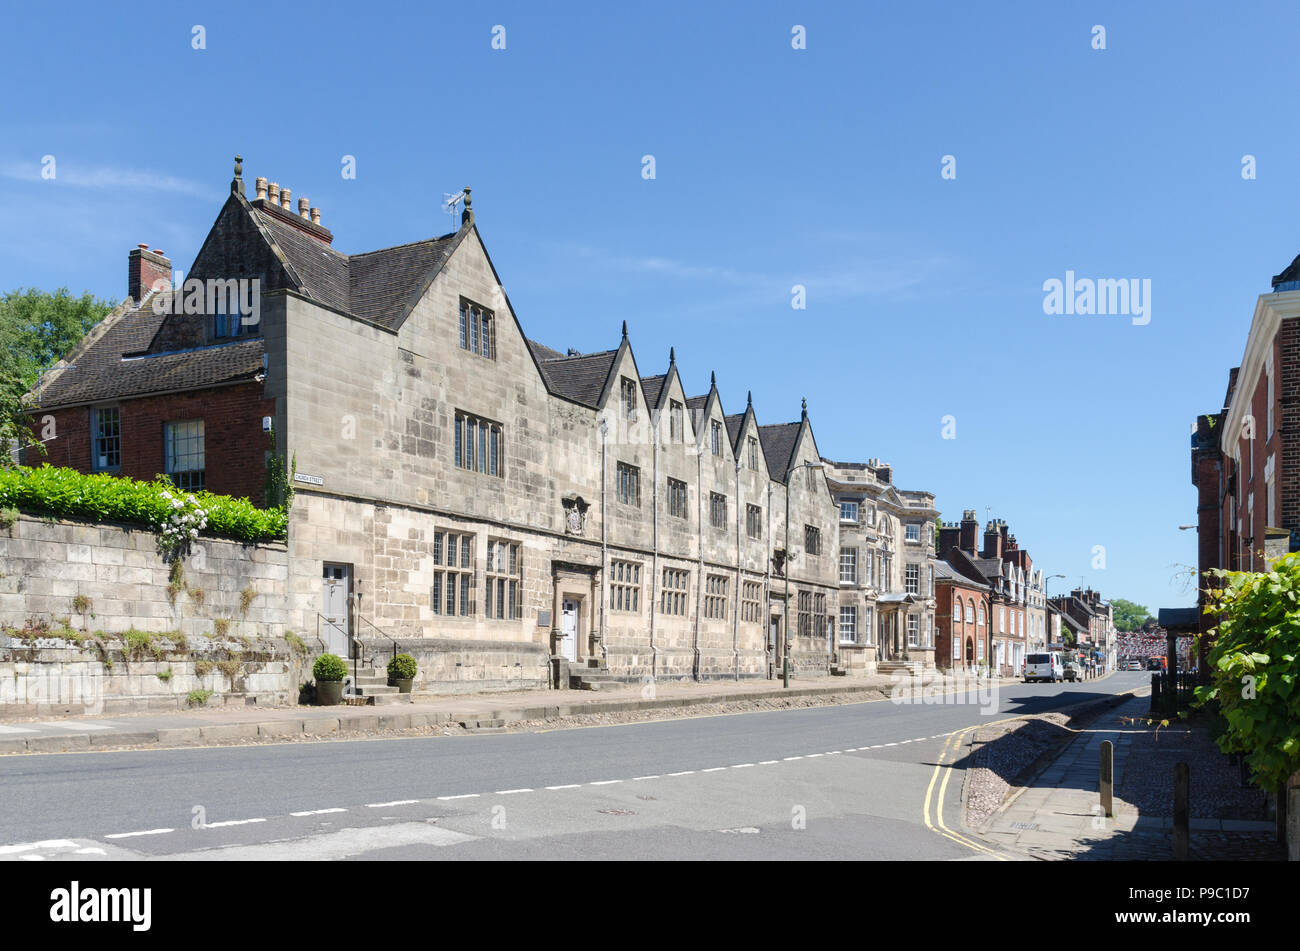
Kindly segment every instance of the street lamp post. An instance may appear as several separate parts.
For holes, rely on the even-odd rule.
[[[825,467],[820,463],[804,462],[787,470],[786,477],[785,519],[784,610],[783,633],[783,688],[789,688],[790,676],[789,596],[789,580],[792,557],[790,547],[790,495],[793,473],[801,469],[821,470]]]

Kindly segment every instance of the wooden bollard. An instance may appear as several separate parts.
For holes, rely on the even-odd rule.
[[[1173,858],[1177,861],[1186,861],[1189,856],[1190,832],[1190,771],[1187,763],[1182,762],[1175,764],[1174,775],[1173,838]]]
[[[1113,818],[1113,761],[1114,747],[1112,741],[1106,740],[1101,743],[1100,752],[1100,803],[1105,816]]]

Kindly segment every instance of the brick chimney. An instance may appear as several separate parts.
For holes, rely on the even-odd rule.
[[[1003,530],[996,521],[989,521],[984,532],[984,546],[981,556],[985,558],[992,558],[1001,561],[1003,552]]]
[[[139,244],[136,249],[130,250],[128,260],[128,293],[131,299],[138,303],[152,290],[156,282],[162,281],[170,288],[172,276],[171,262],[157,250],[150,251],[148,244]]]
[[[973,556],[976,554],[978,546],[978,522],[974,510],[965,510],[960,525],[960,539],[959,546],[961,550]]]

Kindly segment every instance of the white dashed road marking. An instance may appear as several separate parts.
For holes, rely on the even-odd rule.
[[[367,804],[367,808],[385,808],[404,805],[417,804],[421,801],[417,799],[409,799],[407,800],[399,800],[383,803]]]
[[[171,828],[161,828],[159,829],[147,830],[124,833],[111,834],[103,836],[106,839],[120,839],[144,836],[164,834],[176,831]]]
[[[207,829],[220,828],[266,822],[266,818],[251,818],[253,819],[233,820],[229,820],[221,822],[209,823],[203,824],[200,828]]]
[[[347,809],[339,807],[329,808],[296,812],[289,813],[293,817],[301,817],[317,815],[347,812]]]

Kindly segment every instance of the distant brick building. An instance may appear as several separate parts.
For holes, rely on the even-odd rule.
[[[974,510],[966,510],[960,523],[945,524],[940,528],[939,555],[959,575],[986,587],[986,606],[988,610],[988,650],[980,655],[993,673],[1003,676],[1015,676],[1022,670],[1029,645],[1046,641],[1046,616],[1042,570],[1034,568],[1028,553],[1021,549],[1014,535],[1010,535],[1005,520],[995,519],[986,523],[982,547],[978,547],[979,524]]]

